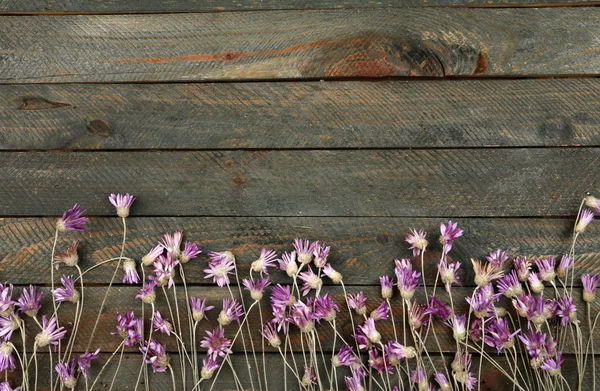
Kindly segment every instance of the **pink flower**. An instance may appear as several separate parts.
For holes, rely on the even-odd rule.
[[[426,239],[426,233],[423,229],[417,230],[411,227],[410,234],[405,236],[405,241],[411,245],[409,249],[413,250],[413,256],[415,257],[419,256],[421,252],[425,250],[429,242]]]
[[[72,208],[64,212],[62,218],[57,221],[57,227],[59,231],[66,231],[73,230],[82,232],[86,230],[84,226],[88,219],[89,218],[81,216],[86,212],[81,210],[78,204],[75,204]]]
[[[109,201],[115,206],[117,211],[117,215],[122,218],[128,217],[131,206],[135,200],[135,197],[127,193],[126,195],[118,194],[111,194],[109,197]]]
[[[47,346],[50,344],[54,345],[58,345],[58,341],[62,339],[65,335],[67,331],[62,327],[58,327],[56,317],[52,317],[49,321],[45,315],[42,316],[42,329],[35,338],[35,341],[39,349]]]
[[[201,347],[208,349],[207,354],[215,358],[218,356],[223,357],[227,354],[231,353],[230,346],[231,348],[231,341],[224,337],[224,330],[221,328],[217,328],[212,331],[206,331],[207,336],[201,341]]]

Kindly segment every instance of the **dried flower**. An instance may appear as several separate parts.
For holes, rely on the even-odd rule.
[[[235,300],[230,298],[224,298],[223,301],[223,307],[218,317],[218,321],[222,326],[229,325],[232,321],[237,320],[244,315],[243,306]]]
[[[525,282],[528,279],[531,268],[531,264],[526,258],[520,257],[516,257],[513,262],[518,277],[521,282]]]
[[[329,322],[333,321],[336,317],[336,312],[339,312],[340,310],[336,303],[332,300],[328,292],[324,295],[315,297],[313,308],[315,319],[323,319]]]
[[[324,267],[326,264],[328,255],[329,255],[330,250],[330,246],[320,245],[318,245],[313,248],[314,262],[315,266],[320,269]]]
[[[206,318],[206,312],[214,309],[214,306],[206,306],[206,298],[200,299],[201,298],[190,297],[190,304],[194,321],[199,322]]]
[[[582,283],[583,287],[583,300],[586,302],[595,302],[595,292],[597,288],[598,284],[600,280],[600,275],[596,275],[590,276],[590,274],[584,274],[581,278]]]
[[[12,337],[12,333],[16,330],[18,330],[20,326],[18,318],[11,314],[11,315],[7,316],[1,315],[0,318],[0,338],[4,341],[8,341]]]
[[[13,347],[12,343],[7,342],[3,342],[0,345],[0,371],[5,371],[9,370],[11,371],[16,368],[15,360],[13,354]]]
[[[308,387],[314,384],[316,384],[317,380],[316,376],[312,367],[306,367],[305,365],[304,369],[304,373],[302,377],[301,382],[304,387]]]
[[[126,195],[118,194],[110,194],[109,201],[115,206],[117,211],[117,215],[122,218],[125,218],[129,216],[130,208],[134,201],[135,201],[135,197],[127,193]]]
[[[540,259],[535,262],[538,268],[539,272],[539,276],[542,281],[551,282],[554,280],[556,275],[554,270],[555,266],[555,261],[553,256],[544,259]]]
[[[497,285],[499,293],[503,294],[506,298],[513,298],[519,296],[523,292],[521,284],[518,278],[517,274],[514,270],[504,276],[498,280]]]
[[[417,384],[418,390],[421,391],[427,391],[429,384],[428,386],[427,378],[424,367],[419,366],[416,370],[412,370],[410,373],[410,381],[416,384]]]
[[[99,348],[93,353],[87,352],[82,355],[77,359],[77,363],[81,372],[86,379],[90,376],[89,367],[91,366],[91,362],[99,357],[100,348]]]
[[[153,263],[154,269],[154,276],[150,276],[149,278],[155,281],[157,285],[161,287],[167,285],[168,288],[171,288],[174,283],[173,276],[174,269],[179,263],[179,261],[175,260],[173,253],[166,253],[168,254],[159,256],[157,260]]]
[[[308,266],[305,272],[300,273],[298,277],[303,283],[301,291],[304,296],[309,293],[311,289],[318,290],[322,287],[322,279],[318,275],[314,273],[310,266]]]
[[[409,323],[414,329],[419,329],[423,325],[428,323],[430,316],[426,312],[424,307],[414,302],[410,304],[410,311],[408,315]]]
[[[383,301],[376,309],[371,312],[370,317],[374,319],[376,321],[381,320],[385,320],[389,319],[390,308],[387,302]]]
[[[155,331],[159,331],[164,334],[169,335],[170,335],[173,330],[173,328],[171,324],[167,319],[163,318],[160,312],[155,310],[152,322]]]
[[[392,298],[393,294],[393,288],[394,284],[390,278],[391,277],[385,276],[381,276],[380,279],[381,290],[381,294],[384,299],[388,299]]]
[[[208,349],[207,354],[215,358],[219,356],[221,357],[225,357],[225,355],[231,353],[230,346],[231,348],[231,341],[224,337],[224,330],[221,328],[215,328],[212,332],[207,330],[206,333],[207,334],[201,342],[201,347]]]
[[[397,285],[401,295],[402,299],[407,300],[411,300],[413,297],[417,287],[419,286],[419,278],[421,275],[421,273],[412,270],[402,269],[397,275],[398,280]]]
[[[70,363],[60,362],[54,367],[61,380],[63,386],[69,389],[74,389],[76,385],[77,381],[75,371],[76,373],[76,359],[71,359]]]
[[[135,284],[139,283],[140,279],[139,275],[136,270],[136,264],[134,260],[130,259],[126,259],[123,263],[123,268],[125,273],[123,279],[123,283],[128,284]]]
[[[348,391],[365,391],[364,387],[362,385],[362,381],[363,379],[355,373],[350,377],[344,377],[344,380]]]
[[[459,262],[451,263],[445,258],[438,263],[438,269],[441,281],[443,282],[448,292],[450,291],[450,286],[453,284],[457,284],[459,279],[458,274],[458,270],[461,264]]]
[[[512,333],[510,331],[508,321],[506,318],[499,317],[489,319],[489,325],[486,329],[487,334],[484,338],[485,343],[490,346],[495,347],[499,354],[502,350],[512,348],[514,345],[514,338],[520,331],[520,329]]]
[[[457,222],[453,223],[449,220],[447,224],[440,223],[440,231],[441,235],[440,238],[440,242],[443,246],[443,250],[444,254],[447,254],[452,250],[453,242],[463,234],[463,230],[457,227]]]
[[[347,297],[347,303],[350,308],[355,310],[357,314],[361,316],[366,314],[366,298],[362,291],[355,294],[349,294]]]
[[[453,329],[453,336],[456,341],[461,342],[466,338],[467,334],[467,326],[466,328],[467,317],[464,315],[455,315],[449,319],[444,323]]]
[[[263,337],[267,340],[272,347],[277,348],[281,345],[281,340],[277,332],[277,328],[278,328],[276,320],[272,320],[263,326],[262,333]]]
[[[60,264],[63,264],[69,267],[75,267],[78,263],[79,259],[77,251],[78,243],[77,241],[73,241],[70,247],[62,252],[55,255],[54,258],[55,268],[58,270]]]
[[[288,319],[289,322],[299,327],[302,332],[311,332],[314,328],[314,324],[315,316],[311,309],[304,303],[300,301],[296,301],[292,306],[290,310],[290,316]]]
[[[534,293],[540,293],[544,290],[544,285],[540,278],[538,273],[530,273],[529,277],[528,278],[528,282],[531,289]]]
[[[426,313],[436,316],[443,320],[448,320],[452,314],[452,309],[436,297],[431,296],[428,301],[426,309]]]
[[[287,307],[291,306],[295,303],[296,299],[291,293],[291,288],[289,285],[285,286],[278,284],[272,288],[270,300],[271,300],[272,307],[277,308],[283,310]]]
[[[342,282],[343,278],[342,274],[332,268],[331,264],[326,264],[328,265],[325,265],[323,269],[322,269],[324,274],[328,276],[332,281],[334,284],[338,284]]]
[[[58,288],[52,291],[56,302],[61,302],[68,301],[73,303],[77,303],[80,298],[79,292],[75,289],[74,285],[73,276],[64,276],[64,274],[61,278],[62,288]]]
[[[357,356],[353,352],[352,346],[344,345],[333,358],[332,361],[333,365],[337,367],[342,366],[353,367],[361,364]]]
[[[138,292],[135,298],[140,300],[144,303],[151,304],[156,301],[156,296],[155,289],[157,285],[155,281],[145,281],[142,288]]]
[[[568,271],[568,270],[572,269],[574,265],[574,260],[568,255],[563,255],[556,270],[556,275],[560,278],[564,280]]]
[[[12,284],[0,284],[0,316],[5,316],[12,315],[14,311],[14,306],[16,302],[12,300],[12,296],[14,288]]]
[[[307,265],[311,262],[314,252],[316,246],[319,246],[319,242],[314,242],[311,244],[308,240],[304,240],[296,238],[294,241],[294,247],[297,254],[298,260],[301,264]]]
[[[289,277],[294,277],[298,272],[298,266],[296,262],[296,253],[294,250],[290,253],[285,252],[282,256],[278,261],[280,270],[285,271]]]
[[[498,269],[497,267],[490,263],[484,264],[477,260],[471,259],[473,266],[475,274],[475,284],[480,287],[487,285],[492,281],[499,278],[503,276],[503,271]]]
[[[369,357],[368,361],[369,367],[374,368],[380,375],[386,370],[389,374],[393,374],[393,369],[391,364],[386,354],[382,355],[378,349],[373,348],[369,350]]]
[[[251,267],[251,271],[258,273],[264,274],[268,274],[268,267],[276,267],[275,263],[277,260],[277,254],[272,250],[268,250],[265,248],[263,248],[260,255],[258,259],[252,262]]]
[[[151,339],[139,348],[141,352],[145,358],[145,363],[152,366],[153,372],[165,372],[169,364],[169,357],[166,351],[166,346],[160,343],[154,339]]]
[[[79,231],[81,232],[85,231],[84,224],[88,221],[88,217],[81,217],[86,212],[81,210],[78,204],[75,204],[72,208],[64,212],[62,218],[57,221],[57,229],[63,232],[71,230]]]
[[[548,372],[552,376],[559,376],[561,373],[561,366],[564,361],[562,357],[562,352],[557,352],[555,358],[546,358],[543,362],[540,368]]]
[[[195,242],[185,242],[184,248],[183,252],[180,253],[179,260],[182,264],[184,264],[197,257],[201,252],[198,248]]]
[[[204,358],[202,362],[201,375],[202,379],[206,380],[211,379],[213,375],[215,370],[219,368],[219,362],[210,356],[205,359]]]
[[[581,213],[579,220],[575,228],[575,233],[579,234],[583,233],[588,225],[593,221],[594,217],[594,215],[590,210],[584,209]]]
[[[181,231],[177,231],[173,234],[165,233],[161,238],[161,243],[167,252],[167,253],[171,254],[173,258],[178,259],[181,253],[180,249],[182,241],[182,236],[183,236]]]
[[[41,307],[41,301],[43,294],[40,289],[30,284],[29,289],[25,289],[22,291],[16,304],[19,312],[24,313],[31,317],[35,317]]]
[[[36,335],[35,340],[38,348],[44,348],[50,344],[57,345],[59,340],[61,340],[65,335],[67,331],[62,326],[58,327],[57,321],[56,317],[52,317],[49,321],[45,315],[42,316],[42,330]]]
[[[209,263],[209,268],[204,270],[205,275],[204,279],[212,278],[215,283],[220,287],[230,284],[229,274],[233,274],[232,272],[235,268],[235,263],[233,256],[228,256],[229,254],[233,255],[234,254],[219,253],[209,253],[210,262]]]
[[[164,250],[165,250],[162,244],[157,244],[155,247],[150,250],[147,254],[143,256],[141,261],[144,266],[150,266],[157,260],[159,256],[163,254]]]
[[[570,322],[574,323],[577,322],[577,309],[573,302],[573,298],[569,296],[564,296],[556,299],[556,307],[554,312],[557,317],[560,318],[560,325],[564,327]]]
[[[405,236],[405,241],[412,246],[408,248],[413,250],[413,256],[415,257],[419,256],[421,252],[425,250],[429,242],[426,239],[426,233],[423,229],[417,230],[411,227],[410,233]]]
[[[271,284],[268,278],[260,278],[256,280],[245,279],[241,282],[244,285],[245,289],[249,291],[252,299],[258,301],[262,299],[265,288]]]

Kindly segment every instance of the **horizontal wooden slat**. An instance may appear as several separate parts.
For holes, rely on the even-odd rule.
[[[117,382],[119,389],[129,390],[134,388],[134,383],[138,376],[142,357],[138,354],[125,353],[123,357],[122,363],[118,373]],[[482,390],[488,390],[509,391],[513,390],[513,384],[491,363],[484,359],[482,369]],[[265,355],[268,371],[268,385],[270,390],[284,390],[284,366],[283,359],[278,354],[270,353]],[[250,385],[248,372],[245,368],[246,362],[243,355],[233,354],[231,359],[237,375],[245,389],[249,389]],[[47,354],[40,354],[39,365],[38,390],[49,390],[49,360]],[[236,385],[230,369],[226,364],[217,379],[213,390],[236,390]],[[170,390],[173,388],[170,373],[154,373],[150,372],[150,389]],[[109,364],[94,389],[108,389],[116,370],[118,358],[117,356]],[[563,366],[562,373],[571,386],[577,384],[577,369],[575,360],[572,356],[568,356]],[[581,391],[592,391],[593,376],[590,363],[584,373]],[[452,357],[443,358],[434,354],[431,358],[436,370],[443,370],[444,364],[449,367]],[[99,358],[90,369],[93,381],[100,368],[108,358],[109,353],[102,353]],[[344,389],[343,376],[350,376],[347,368],[342,367],[337,369],[340,389]],[[289,390],[299,390],[296,380],[288,369],[287,376]],[[170,361],[175,370],[176,375],[180,374],[179,356],[172,353]],[[432,383],[434,368],[426,357],[423,364]],[[16,371],[9,374],[10,381],[20,385],[21,371]],[[479,358],[478,354],[473,354],[472,371],[477,371],[479,364]],[[295,358],[302,374],[303,359],[301,354],[297,354]],[[85,390],[85,386],[82,378],[80,378],[76,390]],[[502,365],[506,365],[505,357],[492,356]],[[214,378],[203,384],[202,389],[210,389]],[[195,385],[190,377],[187,383],[188,391]],[[181,387],[181,376],[176,376],[176,387]],[[391,384],[397,384],[397,376],[390,376]],[[262,357],[256,357],[262,370]],[[414,370],[416,363],[412,361],[409,368]],[[323,374],[324,385],[330,385]],[[381,377],[375,375],[376,381],[381,382]],[[253,369],[254,382],[257,383],[255,371]],[[288,356],[289,364],[293,365],[292,358]],[[403,375],[404,382],[408,385],[408,379]],[[33,388],[33,374],[30,381]],[[255,361],[250,361],[253,366]],[[138,388],[143,390],[143,385]]]
[[[107,1],[63,0],[48,2],[41,2],[29,0],[12,1],[8,0],[0,0],[0,13],[112,13],[127,12],[140,13],[163,12],[199,12],[222,11],[255,10],[308,9],[360,8],[438,6],[446,7],[453,6],[529,6],[576,5],[595,4],[595,0],[373,0],[369,1],[351,0],[334,1],[330,0],[262,0],[258,2],[254,0],[154,0]]]
[[[600,104],[600,79],[558,79],[543,80],[425,81],[417,83],[404,82],[278,83],[129,85],[0,85],[0,112],[2,116],[0,144],[1,149],[162,149],[175,148],[218,149],[237,148],[375,148],[600,145],[599,116],[597,108]]]
[[[198,284],[208,283],[202,271],[207,265],[207,252],[230,250],[236,255],[241,275],[247,275],[249,264],[258,257],[263,246],[275,250],[280,254],[292,250],[291,242],[297,237],[318,240],[333,247],[328,260],[343,276],[347,285],[377,285],[382,274],[393,275],[394,258],[413,258],[403,238],[411,227],[427,229],[430,245],[425,259],[426,281],[432,285],[435,278],[437,263],[441,249],[438,239],[440,219],[408,218],[271,218],[267,217],[251,218],[244,217],[228,218],[209,217],[205,218],[141,218],[131,217],[126,220],[128,228],[125,255],[138,260],[150,250],[164,232],[183,231],[186,240],[197,242],[203,253],[195,260],[186,265],[186,274],[191,283]],[[459,226],[464,229],[464,236],[455,242],[450,258],[462,262],[461,281],[464,286],[473,285],[473,274],[469,259],[482,259],[489,252],[498,248],[504,249],[511,256],[520,255],[533,257],[547,255],[560,255],[569,252],[573,219],[473,219],[458,219]],[[48,284],[51,280],[48,272],[55,228],[55,218],[0,218],[0,280],[18,284],[34,283]],[[60,234],[57,249],[61,251],[69,246],[72,240],[79,240],[80,264],[83,270],[119,255],[122,231],[120,220],[116,218],[93,218],[88,224],[88,232]],[[577,242],[576,285],[582,273],[600,274],[600,226],[593,222]],[[106,264],[97,267],[85,276],[88,283],[108,283],[114,271],[114,264]],[[278,272],[271,274],[276,281],[288,281]],[[421,268],[418,260],[415,267]]]
[[[599,24],[600,10],[594,8],[494,9],[412,9],[363,10],[290,11],[190,14],[1,17],[0,22],[0,42],[1,52],[0,81],[7,83],[72,82],[118,82],[137,81],[287,79],[401,76],[494,76],[580,74],[598,74],[600,59],[599,43],[595,35],[595,27]]]
[[[130,192],[140,197],[133,214],[142,215],[303,216],[573,216],[585,191],[597,189],[600,184],[599,148],[581,149],[405,150],[347,151],[268,151],[145,152],[127,153],[121,152],[41,153],[7,152],[0,154],[0,190],[3,195],[0,215],[57,215],[77,201],[92,215],[114,215],[114,210],[105,197],[112,192]]]
[[[102,314],[91,347],[101,347],[105,350],[115,350],[123,339],[110,333],[116,330],[116,312],[135,311],[138,317],[141,313],[141,303],[134,298],[140,287],[128,286],[118,286],[111,289]],[[74,350],[80,352],[85,350],[105,292],[105,286],[85,288],[85,305],[80,327],[80,333],[74,345]],[[207,314],[209,319],[199,324],[197,332],[198,343],[205,335],[205,330],[212,330],[218,326],[217,318],[222,305],[222,299],[228,296],[227,289],[216,287],[195,287],[188,287],[190,295],[196,297],[206,297],[209,304],[214,305],[216,309]],[[341,286],[323,288],[322,293],[329,292],[340,307],[336,320],[338,330],[347,342],[353,343],[351,336],[353,331]],[[436,320],[433,325],[440,345],[439,349],[432,332],[425,342],[428,350],[434,352],[456,352],[456,345],[449,327]],[[368,300],[367,307],[369,312],[375,309],[382,301],[379,287],[346,287],[348,294],[363,291]],[[473,288],[454,287],[451,293],[457,314],[467,314],[468,306],[465,298],[471,296]],[[177,286],[177,292],[182,328],[181,337],[189,345],[190,332],[187,321],[187,312],[183,286]],[[574,303],[577,307],[583,334],[587,338],[589,331],[586,305],[581,298],[581,287],[573,291]],[[262,343],[260,314],[256,306],[250,313],[248,320],[255,345],[259,351]],[[334,332],[327,322],[323,322],[318,328],[323,351],[331,352],[333,347]],[[403,312],[401,300],[397,292],[391,302],[395,317],[398,337],[403,344],[402,316]],[[59,321],[72,331],[75,306],[69,302],[62,305],[59,311]],[[379,321],[377,327],[385,341],[395,338],[392,321]],[[158,291],[156,308],[178,328],[171,315],[162,291]],[[33,321],[27,320],[28,350],[33,350],[33,338],[40,329]],[[265,322],[273,318],[268,298],[270,294],[266,293],[262,303],[263,317]],[[296,352],[301,349],[300,333],[295,328],[289,336]],[[169,351],[178,351],[174,337],[161,336],[156,333],[156,338],[167,342]],[[564,340],[563,350],[570,353],[574,352],[574,345],[568,333]],[[53,311],[49,295],[46,295],[45,306],[42,313],[50,315]],[[420,287],[415,295],[415,299],[422,304],[426,303],[424,290]],[[238,326],[233,324],[226,327],[226,333],[231,339],[235,335]],[[436,292],[436,297],[449,304],[450,300],[440,287]],[[172,289],[167,293],[176,318],[176,310]],[[596,314],[600,309],[600,301],[591,304],[591,313]],[[243,351],[242,340],[238,339],[233,349],[239,352]],[[505,298],[499,303],[509,310],[513,305]],[[526,321],[519,325],[516,315],[512,314],[517,328],[526,328]],[[545,296],[554,297],[552,289],[547,287]],[[22,346],[18,336],[12,339],[16,346]],[[593,334],[595,339],[600,338],[600,331],[597,327]],[[354,315],[355,324],[361,324],[362,320]],[[265,351],[278,351],[266,344]],[[252,302],[245,292],[247,306]],[[146,319],[150,318],[148,313],[150,307],[146,307]],[[234,287],[234,293],[237,298],[237,288]],[[428,288],[428,294],[432,294],[432,289]],[[409,338],[410,345],[415,345]],[[496,351],[490,347],[489,352]],[[128,351],[136,350],[128,347]],[[249,348],[248,338],[245,338]]]

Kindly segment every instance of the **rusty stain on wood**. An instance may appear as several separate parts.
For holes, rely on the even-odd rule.
[[[17,109],[20,110],[34,111],[43,110],[49,110],[72,106],[68,103],[52,101],[44,98],[36,97],[31,97],[29,98],[23,98],[20,105]]]

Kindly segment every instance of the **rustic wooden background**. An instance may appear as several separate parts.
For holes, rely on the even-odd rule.
[[[31,283],[50,285],[48,269],[56,216],[77,201],[93,216],[86,233],[61,236],[59,247],[80,239],[84,268],[118,254],[122,227],[106,197],[111,192],[131,192],[138,197],[128,221],[129,232],[125,255],[139,259],[165,231],[183,230],[188,240],[197,241],[203,252],[231,249],[245,268],[265,245],[284,252],[296,236],[322,240],[334,247],[330,259],[353,291],[365,290],[373,307],[378,302],[378,276],[392,272],[394,258],[409,255],[403,238],[409,227],[424,227],[434,234],[441,219],[458,220],[466,232],[450,255],[461,262],[501,247],[513,255],[546,255],[567,253],[575,211],[583,195],[600,190],[600,14],[599,1],[539,0],[126,0],[0,0],[0,279],[21,286]],[[109,297],[96,340],[106,357],[120,342],[109,333],[115,325],[114,311],[140,307],[132,298],[137,288],[118,284]],[[84,326],[90,327],[113,268],[106,265],[89,274]],[[600,228],[593,227],[579,241],[579,273],[600,271]],[[187,268],[195,292],[218,304],[223,290],[207,284],[200,274],[207,260],[204,255]],[[141,356],[127,352],[118,381],[118,389],[131,389]],[[485,366],[484,389],[509,390],[513,388],[491,365]],[[270,350],[266,357],[274,374],[269,389],[282,389],[281,360]],[[170,389],[169,374],[151,376],[153,389]],[[456,295],[465,295],[473,281],[468,270]],[[217,389],[236,388],[227,373],[219,377]],[[438,249],[435,244],[426,265],[431,280]],[[564,375],[573,380],[574,357],[569,356]],[[444,350],[452,352],[450,336],[440,331]],[[324,350],[331,350],[330,333],[324,331]],[[45,369],[39,386],[49,388]],[[108,369],[105,384],[110,382],[114,366]],[[583,389],[591,389],[589,372]],[[85,350],[84,340],[75,349]]]

